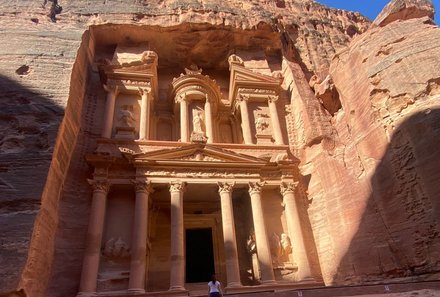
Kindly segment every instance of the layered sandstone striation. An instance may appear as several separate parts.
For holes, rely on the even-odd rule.
[[[440,215],[436,181],[440,179],[437,160],[438,152],[434,144],[439,138],[439,29],[432,24],[430,6],[418,1],[411,2],[403,21],[397,5],[400,1],[394,1],[375,23],[380,26],[369,28],[370,22],[359,14],[326,8],[312,1],[175,1],[59,1],[63,11],[51,20],[47,15],[50,9],[35,1],[0,1],[2,11],[0,45],[0,130],[0,187],[2,194],[0,202],[0,292],[23,288],[32,296],[74,296],[77,291],[91,195],[85,179],[91,175],[83,155],[95,149],[95,141],[99,136],[105,94],[91,87],[100,84],[95,63],[110,56],[107,48],[111,43],[144,41],[156,33],[162,44],[171,44],[185,55],[169,53],[169,62],[184,68],[194,62],[203,67],[225,67],[228,55],[240,50],[273,46],[267,50],[282,53],[283,86],[291,96],[287,125],[291,149],[301,161],[303,201],[309,216],[311,232],[305,236],[320,265],[313,268],[328,284],[373,281],[394,277],[434,276],[438,268],[439,252],[438,219]],[[308,82],[315,74],[316,80],[313,90]]]
[[[401,16],[405,19],[394,20],[385,26],[373,27],[363,34],[354,38],[347,49],[337,54],[331,63],[330,75],[338,92],[342,107],[330,120],[333,131],[320,142],[304,147],[302,159],[302,173],[308,177],[308,198],[311,202],[308,209],[318,251],[324,279],[331,283],[347,283],[383,280],[387,278],[411,277],[415,279],[429,279],[438,277],[438,251],[440,247],[438,218],[439,212],[439,189],[437,183],[440,177],[437,142],[440,136],[439,121],[440,84],[439,28],[434,25],[425,5],[413,4],[412,11],[421,18],[406,18],[405,7],[400,10],[394,8],[402,1],[392,1],[378,19]]]

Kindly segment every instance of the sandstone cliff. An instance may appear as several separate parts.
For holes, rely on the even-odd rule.
[[[436,149],[431,144],[439,137],[438,120],[438,41],[439,30],[426,18],[415,18],[372,28],[364,34],[371,23],[359,14],[326,8],[312,1],[176,1],[59,1],[63,12],[48,17],[50,7],[42,8],[40,1],[0,1],[1,12],[0,61],[0,122],[0,188],[3,194],[0,203],[0,264],[0,291],[9,291],[21,287],[34,296],[72,296],[76,293],[87,221],[78,222],[76,218],[87,218],[90,192],[78,192],[78,188],[86,188],[85,180],[89,173],[82,155],[93,147],[93,139],[99,136],[100,95],[90,88],[91,83],[98,83],[92,66],[95,61],[96,45],[111,34],[121,34],[116,38],[142,39],[142,28],[163,26],[177,35],[188,35],[173,40],[182,50],[191,51],[195,46],[191,41],[192,31],[204,32],[214,28],[229,32],[243,30],[258,45],[277,39],[275,49],[281,50],[286,58],[283,63],[284,84],[292,93],[291,117],[289,125],[292,148],[302,162],[303,188],[308,191],[310,224],[324,279],[328,284],[372,280],[385,277],[407,276],[425,273],[429,275],[438,268],[433,264],[439,259],[437,226],[434,219],[439,217],[439,206],[434,197],[439,194],[434,182],[439,179],[435,161]],[[331,84],[326,78],[329,70],[337,92],[325,97],[325,91],[312,91],[308,81],[314,74],[320,82]],[[202,65],[210,62],[194,50],[193,55]],[[199,44],[205,53],[210,44]],[[373,258],[378,266],[365,265]]]
[[[392,1],[374,23],[380,25],[371,27],[367,32],[354,38],[348,48],[335,55],[330,67],[330,75],[338,92],[342,107],[331,119],[333,134],[319,143],[304,148],[302,160],[302,173],[311,178],[308,184],[309,214],[318,248],[324,278],[329,282],[344,283],[379,281],[385,278],[411,277],[415,279],[429,279],[438,277],[439,267],[436,263],[440,246],[438,219],[439,215],[438,184],[440,173],[438,166],[440,130],[438,124],[440,114],[439,105],[440,62],[439,49],[440,30],[432,22],[432,6],[423,1],[420,6],[412,1]]]

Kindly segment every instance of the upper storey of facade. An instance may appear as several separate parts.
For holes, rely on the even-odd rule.
[[[99,66],[102,86],[107,92],[102,138],[117,141],[135,141],[140,144],[147,142],[151,145],[168,145],[175,143],[237,144],[255,146],[277,146],[286,144],[285,111],[286,97],[281,87],[282,79],[281,74],[270,60],[275,57],[267,57],[264,52],[253,53],[256,57],[249,56],[247,60],[235,54],[230,55],[228,61],[229,69],[202,69],[193,64],[181,70],[176,67],[160,67],[160,55],[141,44],[136,46],[117,46],[112,58]]]

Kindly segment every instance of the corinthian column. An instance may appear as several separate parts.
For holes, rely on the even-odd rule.
[[[206,129],[207,143],[212,143],[214,142],[213,135],[213,125],[212,116],[211,103],[209,100],[208,96],[206,96],[205,111],[205,123]]]
[[[278,101],[278,96],[268,96],[268,102],[270,113],[271,121],[273,129],[275,141],[276,144],[283,145],[284,143],[279,119],[276,104],[277,99]]]
[[[149,89],[145,88],[139,88],[139,93],[141,96],[141,105],[140,122],[139,135],[139,139],[142,140],[149,139],[149,130],[150,104],[149,100],[150,98],[151,92]]]
[[[184,285],[185,264],[184,249],[184,240],[183,235],[184,231],[183,218],[183,195],[186,184],[183,182],[176,181],[170,183],[171,203],[171,237],[170,274],[170,290],[185,290]]]
[[[249,191],[251,202],[256,241],[257,253],[261,271],[262,284],[275,283],[275,278],[273,270],[272,261],[267,235],[264,219],[264,215],[262,206],[261,197],[262,188],[264,184],[263,182],[257,182],[253,183],[249,183]]]
[[[283,201],[285,205],[285,212],[288,229],[290,236],[294,246],[292,251],[294,258],[297,263],[298,267],[298,271],[297,275],[299,281],[313,278],[312,277],[309,262],[308,260],[306,247],[304,243],[304,239],[301,226],[299,213],[297,205],[295,198],[295,189],[298,183],[298,182],[292,183],[282,183],[280,187],[281,187],[281,193],[283,196]]]
[[[243,137],[245,144],[253,144],[251,128],[247,101],[249,98],[249,96],[241,94],[240,94],[238,99],[240,103],[240,110],[242,123],[242,127]]]
[[[80,285],[78,296],[92,296],[96,294],[97,278],[98,273],[101,247],[102,237],[104,226],[105,215],[107,195],[110,187],[108,180],[89,180],[89,182],[93,188],[93,195],[90,213],[89,223],[86,241],[86,248],[84,254]]]
[[[131,250],[130,277],[129,280],[129,291],[137,293],[144,293],[145,291],[146,256],[147,243],[148,221],[148,201],[149,195],[152,191],[150,182],[146,181],[140,181],[136,180],[132,182],[134,183],[136,194],[135,211],[133,229],[133,234]]]
[[[239,268],[237,247],[236,240],[235,228],[233,212],[232,197],[232,190],[235,183],[222,183],[218,182],[221,201],[222,224],[224,240],[226,259],[227,287],[236,287],[241,286]]]
[[[188,104],[186,100],[186,96],[182,94],[180,98],[179,97],[180,107],[180,120],[181,138],[181,142],[189,142],[189,137],[188,130],[189,132],[188,125]]]
[[[105,108],[104,119],[103,127],[101,136],[105,138],[111,138],[113,123],[114,112],[115,106],[115,102],[118,92],[118,87],[116,86],[112,86],[104,85],[104,88],[107,92],[107,96]]]

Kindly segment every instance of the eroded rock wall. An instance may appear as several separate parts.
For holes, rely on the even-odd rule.
[[[356,35],[366,31],[370,23],[359,14],[329,9],[312,1],[221,1],[110,1],[60,1],[63,13],[55,15],[54,23],[47,16],[49,9],[34,1],[0,1],[2,33],[0,37],[0,64],[2,77],[0,111],[3,132],[0,141],[1,233],[1,264],[0,291],[9,291],[21,286],[34,296],[44,296],[48,286],[51,294],[75,294],[80,266],[88,215],[88,191],[80,192],[76,189],[87,187],[85,179],[90,173],[82,155],[93,147],[93,138],[99,136],[99,117],[95,108],[101,108],[105,94],[87,89],[90,84],[98,84],[96,73],[89,76],[94,60],[95,42],[86,30],[113,24],[139,26],[177,26],[188,22],[253,31],[270,29],[280,35],[285,58],[283,62],[284,86],[291,91],[292,104],[288,124],[292,149],[302,160],[303,189],[308,191],[307,207],[316,247],[322,273],[327,284],[371,280],[381,278],[431,273],[437,269],[438,233],[434,220],[439,217],[438,191],[434,184],[439,178],[435,160],[437,152],[432,144],[438,137],[438,63],[437,28],[421,19],[392,23],[382,28],[374,28],[360,37]],[[324,81],[335,53],[345,48],[354,36],[356,40],[332,62],[331,75],[343,108],[332,115],[316,97],[309,85],[310,78],[315,74]],[[183,39],[172,45],[188,48],[187,40]],[[60,284],[66,284],[66,292],[59,292]],[[67,115],[60,126],[65,107]],[[55,144],[55,134],[59,127],[58,140]],[[77,217],[86,218],[78,223]],[[377,265],[370,265],[373,258]]]
[[[410,17],[406,20],[397,20],[381,27],[373,27],[361,36],[355,37],[348,48],[337,55],[331,63],[330,73],[340,96],[342,107],[330,120],[334,133],[319,143],[306,146],[303,152],[301,171],[308,179],[309,214],[314,234],[325,282],[339,284],[372,281],[382,281],[389,278],[418,279],[430,279],[438,277],[440,243],[438,218],[439,214],[439,154],[438,145],[440,137],[440,96],[439,85],[440,81],[439,28],[434,25],[429,17],[416,18]]]

